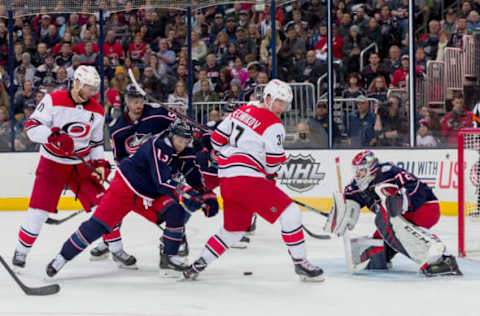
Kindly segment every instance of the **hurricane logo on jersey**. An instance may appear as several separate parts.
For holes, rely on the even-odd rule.
[[[89,134],[91,127],[90,125],[82,122],[72,122],[67,124],[62,127],[62,131],[63,131],[73,138],[83,138],[87,136]]]
[[[125,148],[128,154],[131,155],[135,154],[138,149],[151,135],[150,133],[146,134],[138,133],[140,134],[134,134],[128,137],[125,141]]]

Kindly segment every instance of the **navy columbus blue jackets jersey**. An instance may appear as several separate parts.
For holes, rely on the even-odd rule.
[[[344,189],[345,198],[357,201],[362,207],[368,207],[371,211],[375,211],[375,205],[381,201],[375,190],[375,185],[381,183],[388,183],[395,184],[400,188],[406,188],[406,194],[409,200],[409,207],[408,212],[414,212],[423,205],[426,201],[436,201],[437,199],[431,189],[424,183],[419,180],[412,174],[401,168],[397,167],[390,163],[384,163],[379,165],[379,170],[373,180],[365,191],[361,191],[357,185],[355,180]]]
[[[192,148],[188,147],[182,152],[177,154],[170,140],[167,136],[160,135],[149,139],[146,143],[142,144],[134,155],[124,160],[120,163],[119,171],[131,189],[139,196],[154,199],[162,195],[167,195],[174,196],[174,191],[177,186],[178,182],[176,181],[181,174],[185,175],[186,182],[195,189],[201,191],[204,189],[204,184],[200,169],[195,159],[195,154]]]
[[[154,135],[165,131],[176,118],[175,114],[162,107],[158,108],[145,104],[143,113],[137,121],[131,122],[127,114],[121,116],[117,120],[110,128],[111,141],[115,160],[118,164],[125,158],[135,153],[139,146],[140,145],[138,140],[143,136],[149,134]]]

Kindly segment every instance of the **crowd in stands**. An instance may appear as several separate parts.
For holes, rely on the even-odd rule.
[[[193,11],[192,54],[194,73],[193,102],[248,101],[257,99],[256,87],[269,81],[272,71],[272,53],[277,56],[277,78],[292,83],[310,83],[316,86],[319,78],[327,71],[327,32],[325,3],[319,0],[301,0],[278,6],[276,13],[276,34],[272,35],[269,1],[261,7],[240,2],[229,5],[219,5]],[[409,65],[408,46],[408,0],[334,0],[333,50],[337,85],[336,96],[356,100],[342,105],[343,114],[333,127],[335,144],[339,146],[407,146],[409,142],[408,101],[403,96],[387,94],[389,88],[405,88]],[[100,68],[99,29],[99,14],[62,13],[64,1],[58,1],[56,10],[42,9],[39,15],[14,17],[14,73],[8,71],[8,42],[7,19],[0,19],[0,150],[10,150],[10,132],[9,112],[13,111],[15,121],[15,150],[36,150],[37,146],[29,142],[23,130],[24,123],[46,93],[69,87],[75,70],[79,65],[94,65]],[[167,103],[187,104],[187,26],[185,12],[172,9],[132,8],[132,2],[127,0],[123,12],[104,12],[104,52],[103,61],[106,114],[111,107],[123,109],[125,89],[130,82],[127,70],[131,69],[146,91],[155,98]],[[443,60],[445,47],[461,47],[463,34],[480,32],[480,0],[462,2],[457,10],[450,8],[444,12],[440,12],[440,2],[432,1],[418,6],[415,11],[428,7],[428,30],[418,38],[415,53],[417,74],[424,74],[427,60]],[[452,112],[445,114],[426,104],[417,104],[416,125],[418,131],[417,140],[419,146],[452,145],[457,129],[472,126],[471,104],[464,106],[462,95],[454,95],[448,108]],[[314,116],[298,123],[296,131],[289,141],[295,147],[328,147],[328,108],[324,102],[318,102]],[[374,42],[378,47],[378,53],[372,50],[364,67],[360,68],[360,52]],[[14,108],[10,107],[9,87],[11,74],[14,79]],[[6,16],[5,7],[0,5],[0,16]],[[276,43],[275,52],[272,51],[272,36]]]

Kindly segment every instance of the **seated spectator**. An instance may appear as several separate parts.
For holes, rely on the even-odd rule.
[[[209,83],[209,90],[212,91],[213,91],[215,86],[213,84],[209,79],[208,76],[207,69],[203,68],[198,72],[198,76],[197,80],[193,86],[192,91],[192,92],[194,95],[200,92],[201,88],[201,81],[203,80],[207,80]]]
[[[384,61],[384,65],[387,69],[388,67],[389,72],[393,74],[395,71],[401,68],[401,51],[398,45],[392,45],[389,49],[389,58],[388,58]]]
[[[390,73],[388,69],[380,63],[380,57],[378,53],[372,52],[369,57],[369,64],[364,67],[361,71],[361,74],[365,84],[365,89],[370,90],[375,78],[380,75],[381,75],[389,82]],[[408,59],[408,54],[407,57]]]
[[[162,91],[164,88],[163,84],[160,81],[155,75],[153,68],[149,66],[147,66],[144,70],[144,76],[142,81],[143,83],[143,87],[145,91],[148,95],[150,95],[159,100],[163,100],[165,95],[164,91]]]
[[[97,62],[97,59],[99,56],[97,52],[95,52],[94,46],[94,42],[86,42],[85,44],[84,53],[78,55],[74,55],[75,58],[75,56],[79,56],[79,60],[80,64],[84,65],[88,65],[95,66]]]
[[[441,31],[439,35],[439,41],[438,45],[437,56],[436,61],[444,61],[445,51],[445,49],[448,45],[450,34],[444,31]]]
[[[359,96],[356,103],[357,107],[357,111],[349,115],[347,134],[351,141],[351,147],[359,147],[374,146],[376,143],[374,127],[375,121],[376,119],[375,114],[370,111],[369,107],[369,103],[366,97],[362,96]]]
[[[35,76],[36,68],[31,63],[31,57],[29,53],[26,52],[22,54],[21,64],[15,69],[16,73],[20,66],[21,67],[25,70],[25,80],[28,80],[33,81]]]
[[[42,81],[42,82],[39,87],[39,89],[44,89],[48,94],[53,92],[55,91],[57,87],[56,83],[55,78],[48,76],[46,76]]]
[[[248,37],[246,30],[243,26],[238,26],[236,30],[236,40],[234,43],[236,46],[236,51],[239,56],[243,59],[248,55],[252,55],[255,57],[257,54],[257,49],[256,42]]]
[[[463,36],[468,34],[467,21],[467,20],[466,16],[458,16],[455,31],[451,33],[449,42],[448,47],[453,47],[462,48]]]
[[[46,76],[55,77],[59,66],[55,64],[53,55],[48,55],[45,60],[45,63],[37,67],[34,78],[34,83],[37,85],[41,84],[41,83]]]
[[[113,88],[114,88],[123,96],[125,93],[127,85],[131,82],[128,76],[126,68],[122,66],[117,66],[115,69],[115,75],[111,82]]]
[[[239,79],[234,77],[231,81],[230,85],[230,89],[225,92],[224,95],[223,100],[226,101],[230,102],[235,101],[243,101],[243,91],[241,83]]]
[[[57,74],[55,82],[56,84],[57,90],[63,90],[68,89],[71,85],[70,86],[70,81],[67,74],[67,69],[64,67],[59,67],[58,71],[57,69]]]
[[[316,114],[314,118],[309,119],[308,124],[311,132],[311,136],[315,141],[319,147],[328,147],[329,127],[329,119],[328,114],[329,110],[325,102],[319,101],[316,107]],[[337,124],[333,121],[333,140],[335,141],[340,134]]]
[[[35,109],[35,103],[27,103],[23,110],[24,118],[18,122],[15,127],[15,139],[14,141],[15,151],[20,151],[35,152],[39,150],[39,144],[31,141],[27,135],[25,128],[25,124],[33,113]]]
[[[243,61],[241,57],[237,56],[235,60],[235,62],[232,68],[231,67],[231,72],[232,78],[238,78],[241,83],[242,88],[245,87],[245,84],[248,78],[249,78],[249,74],[247,70],[244,66]]]
[[[407,55],[403,55],[401,59],[402,61],[401,60],[402,67],[394,72],[392,81],[391,85],[394,87],[399,88],[406,88],[406,77],[409,73],[409,56]]]
[[[66,32],[64,36],[62,37],[62,41],[58,43],[51,49],[51,53],[53,56],[57,56],[61,51],[61,49],[63,42],[69,42],[72,46],[73,48],[73,42],[71,33],[67,32]]]
[[[444,18],[441,22],[441,27],[442,31],[449,33],[455,32],[457,14],[454,8],[448,8],[446,11],[445,16],[445,20]]]
[[[423,47],[417,47],[415,53],[415,62],[416,70],[421,73],[426,74],[426,66],[427,62],[425,53]],[[437,56],[438,54],[438,49],[437,51]]]
[[[11,147],[11,142],[10,137],[11,133],[11,129],[9,117],[9,113],[8,108],[4,106],[0,106],[0,151],[9,151]]]
[[[100,50],[98,46],[92,39],[93,38],[92,33],[88,30],[86,30],[83,34],[83,40],[77,44],[72,48],[73,53],[80,55],[85,54],[87,44],[90,43],[92,44],[92,51],[98,54]]]
[[[53,49],[53,48],[57,43],[61,42],[61,39],[58,33],[57,28],[55,25],[51,24],[48,26],[48,30],[46,35],[41,38],[41,41],[46,43],[48,48],[49,49]]]
[[[50,56],[51,57],[52,55],[48,53],[46,44],[42,42],[41,42],[37,44],[37,49],[32,58],[32,64],[36,67],[38,68],[41,65],[45,63],[45,59]]]
[[[343,50],[342,56],[350,56],[352,51],[353,47],[359,47],[361,51],[362,50],[368,45],[367,39],[363,37],[360,33],[360,27],[356,25],[352,25],[349,30],[349,32],[344,41]]]
[[[17,92],[14,97],[15,108],[14,113],[16,121],[18,121],[23,118],[23,110],[26,104],[30,103],[34,103],[33,102],[34,97],[33,82],[29,80],[26,80],[23,85],[22,89],[17,91]]]
[[[305,64],[303,68],[298,70],[300,71],[294,74],[294,80],[298,82],[309,82],[316,85],[320,76],[327,72],[327,68],[326,64],[321,62],[316,58],[315,51],[311,50],[306,53]]]
[[[192,59],[200,64],[204,63],[205,61],[206,56],[208,52],[207,47],[204,41],[199,38],[199,34],[196,32],[192,32]]]
[[[60,54],[55,58],[55,63],[59,66],[69,67],[72,63],[73,51],[72,53],[71,47],[71,43],[69,42],[63,42]]]
[[[141,33],[137,33],[134,37],[134,41],[128,46],[127,55],[132,61],[134,63],[141,63],[145,54],[147,49],[147,45],[146,44],[143,40]]]
[[[457,144],[457,139],[458,131],[463,128],[469,128],[473,127],[473,113],[469,111],[464,108],[464,99],[462,95],[454,95],[452,102],[453,107],[451,112],[449,112],[443,117],[442,124],[442,136],[447,139],[447,143],[449,147],[455,147]]]
[[[218,94],[212,89],[210,83],[208,79],[204,78],[204,79],[199,80],[200,84],[200,91],[196,92],[193,96],[193,102],[218,102],[219,100]]]
[[[219,96],[220,98],[224,98],[225,94],[230,88],[230,83],[232,80],[231,72],[229,68],[225,67],[223,68],[222,68],[219,74],[219,79],[217,85],[215,86],[215,90]]]
[[[124,51],[122,46],[117,42],[116,43],[116,38],[115,31],[113,30],[109,30],[105,38],[104,47],[104,56],[107,56],[110,60],[112,65],[116,65],[120,64],[120,60],[124,61],[123,60],[125,56],[124,55]]]
[[[396,96],[390,96],[387,103],[380,104],[377,110],[376,121],[374,129],[377,135],[377,139],[376,146],[392,146],[397,147],[406,146],[408,143],[408,121],[404,119],[400,112],[401,106],[401,99]]]
[[[174,92],[168,96],[168,103],[181,103],[180,107],[186,107],[188,104],[188,96],[186,86],[184,82],[185,81],[178,81],[176,84]]]
[[[419,127],[417,131],[416,141],[416,145],[420,147],[433,147],[437,146],[437,142],[436,140],[431,134],[429,130],[429,122],[423,119],[419,121]]]
[[[286,144],[286,147],[290,149],[295,148],[317,148],[320,146],[324,147],[324,144],[319,144],[312,138],[312,134],[310,129],[308,123],[304,122],[299,122],[296,127],[296,132],[292,141]],[[328,147],[328,140],[327,145]]]
[[[271,41],[272,36],[271,33],[271,29],[267,29],[266,37],[261,41],[260,48],[260,61],[266,64],[267,60],[267,56],[271,56],[272,52]],[[275,48],[277,54],[278,54],[282,46],[282,42],[280,38],[279,33],[276,33],[275,39],[276,43],[276,47]]]
[[[344,42],[343,38],[338,35],[336,27],[333,27],[333,55],[334,59],[339,59],[339,60],[343,58],[343,50]],[[316,51],[316,55],[321,61],[326,62],[327,60],[327,37],[322,37],[315,45],[314,50]]]
[[[158,65],[159,63],[157,70],[160,76],[165,74],[166,72],[171,73],[176,60],[174,51],[169,49],[167,39],[161,37],[158,41],[159,45],[159,49],[157,53],[156,52],[156,56],[158,59]]]
[[[289,56],[293,56],[298,50],[306,51],[306,45],[305,41],[297,36],[297,33],[295,29],[295,23],[293,22],[294,23],[290,23],[285,26],[286,35],[287,35],[286,39],[282,42],[282,48],[285,48],[287,51]]]
[[[360,75],[357,73],[351,73],[346,77],[345,81],[346,83],[346,88],[343,90],[342,95],[343,98],[352,98],[352,99],[356,98],[361,95],[365,96],[366,94],[365,90],[359,86],[360,82]],[[350,101],[346,103],[348,107],[349,106],[353,108],[354,104],[354,103]]]
[[[432,20],[428,23],[429,33],[425,34],[420,40],[421,44],[424,49],[427,56],[431,59],[435,60],[437,55],[438,45],[439,33],[441,29],[440,22],[437,20]]]
[[[372,90],[371,90],[367,93],[367,97],[369,98],[373,98],[377,99],[380,103],[385,102],[387,99],[388,88],[386,82],[385,77],[380,75],[375,78],[374,83],[372,86]]]
[[[473,10],[468,14],[468,18],[467,27],[468,31],[473,33],[480,32],[480,17],[478,12],[474,10]]]

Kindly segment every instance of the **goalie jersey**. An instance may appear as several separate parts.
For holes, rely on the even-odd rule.
[[[127,113],[121,116],[111,125],[110,130],[111,140],[114,157],[116,162],[119,163],[125,158],[135,153],[143,142],[142,141],[142,137],[146,137],[160,133],[167,129],[176,118],[175,114],[162,107],[157,108],[145,103],[143,112],[141,116],[137,121],[133,122],[130,120]]]
[[[430,201],[437,201],[436,197],[430,188],[409,172],[390,163],[379,164],[379,168],[374,179],[366,190],[361,191],[354,180],[345,188],[344,192],[345,198],[354,200],[359,203],[363,207],[368,207],[371,211],[375,211],[375,205],[381,201],[375,190],[375,184],[386,183],[396,184],[400,189],[405,187],[409,207],[407,212],[414,212],[424,204]]]
[[[204,187],[203,179],[200,172],[200,169],[195,159],[195,154],[192,148],[188,147],[182,152],[177,154],[170,140],[167,136],[159,135],[151,138],[139,147],[135,154],[127,159],[123,159],[119,167],[118,171],[130,188],[140,197],[148,199],[154,199],[164,195],[174,196],[174,191],[179,183],[176,180],[180,179],[181,174],[185,175],[186,182],[196,190],[202,190]]]
[[[220,123],[212,135],[211,140],[214,149],[218,151],[218,177],[225,177],[247,176],[256,177],[265,177],[269,174],[273,174],[278,171],[282,163],[286,161],[286,157],[283,145],[285,135],[285,131],[282,122],[269,110],[251,105],[246,105],[238,108]]]

